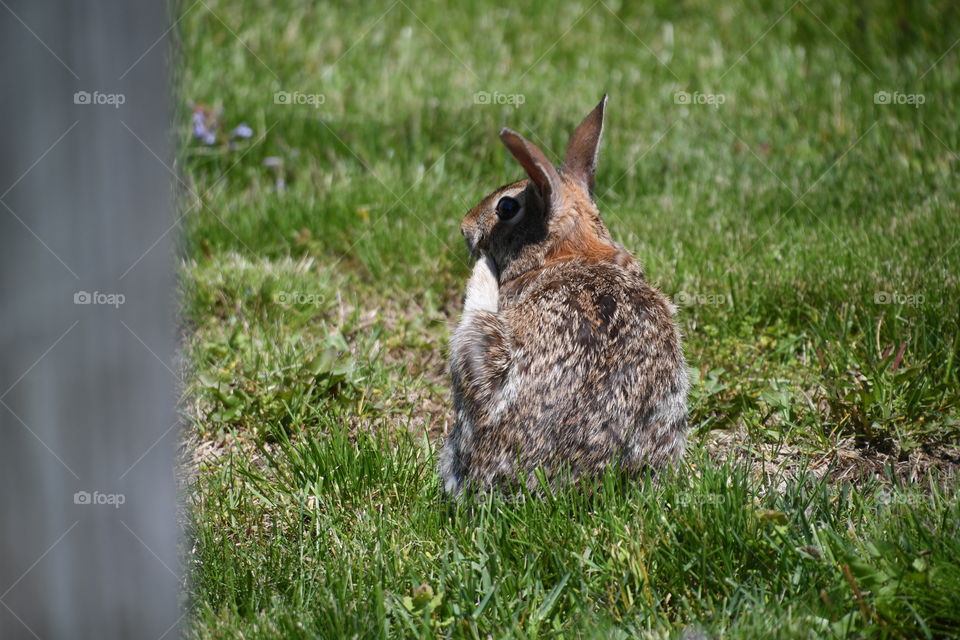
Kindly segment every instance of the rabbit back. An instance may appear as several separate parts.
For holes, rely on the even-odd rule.
[[[673,321],[673,306],[658,290],[643,280],[639,267],[574,260],[557,263],[504,284],[500,289],[498,319],[509,361],[487,384],[488,397],[472,398],[470,385],[458,385],[459,373],[453,364],[455,422],[441,466],[449,488],[465,484],[486,488],[515,481],[518,473],[529,475],[539,467],[549,476],[562,471],[574,477],[597,472],[613,462],[633,472],[648,466],[657,467],[682,455],[687,425],[686,397],[688,382],[678,331]],[[489,350],[490,344],[470,344],[470,340],[489,341],[488,331],[455,336],[459,349]]]

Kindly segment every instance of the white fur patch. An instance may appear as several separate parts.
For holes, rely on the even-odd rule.
[[[477,262],[467,285],[466,297],[464,305],[464,312],[479,311],[497,312],[498,308],[499,285],[496,266],[491,258],[483,255]]]
[[[461,484],[462,480],[459,478],[452,475],[446,479],[444,488],[446,493],[451,495],[455,497],[459,496],[461,489]]]

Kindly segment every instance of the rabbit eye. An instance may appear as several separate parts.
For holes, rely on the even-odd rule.
[[[499,200],[496,206],[496,212],[500,220],[508,220],[514,216],[520,210],[521,206],[518,200],[509,196],[505,196]]]

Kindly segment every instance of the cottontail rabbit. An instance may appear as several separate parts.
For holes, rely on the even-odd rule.
[[[571,136],[562,168],[558,171],[539,148],[509,128],[500,131],[500,138],[529,177],[497,189],[469,212],[460,227],[470,251],[478,260],[468,283],[463,316],[451,339],[451,369],[456,419],[441,454],[440,471],[447,492],[457,495],[470,488],[482,490],[513,485],[521,475],[535,485],[538,467],[550,481],[596,473],[612,463],[630,471],[662,465],[682,455],[686,439],[688,378],[672,303],[645,279],[638,261],[611,237],[591,196],[606,102],[606,95]]]

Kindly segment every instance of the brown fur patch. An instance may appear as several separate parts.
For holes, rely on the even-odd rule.
[[[597,207],[581,185],[569,179],[564,179],[563,205],[560,211],[556,211],[550,214],[563,221],[559,224],[565,233],[546,255],[547,265],[576,259],[580,259],[593,263],[617,263],[619,251],[612,243],[609,233],[601,221]]]

